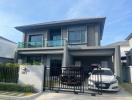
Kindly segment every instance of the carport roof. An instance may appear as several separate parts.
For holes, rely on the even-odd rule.
[[[126,41],[121,41],[113,43],[112,43],[106,46],[118,46],[116,45],[125,46],[129,46],[129,41],[125,40]]]
[[[84,48],[80,49],[74,48],[68,49],[70,50],[70,54],[73,56],[112,56],[114,54],[115,50],[116,47],[95,47],[97,48],[93,47],[89,47],[91,48]]]

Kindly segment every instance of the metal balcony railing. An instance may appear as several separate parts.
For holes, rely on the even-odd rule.
[[[19,42],[18,44],[18,48],[32,48],[45,47],[53,47],[64,46],[64,40],[50,40],[46,41],[46,40],[42,42]]]

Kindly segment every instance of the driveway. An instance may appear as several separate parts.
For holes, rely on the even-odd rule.
[[[92,96],[89,94],[78,94],[63,92],[58,93],[50,92],[45,92],[40,95],[40,96],[35,99],[36,100],[132,100],[132,96],[127,92],[123,89],[122,88],[119,92],[115,93],[116,92],[111,92],[103,93],[103,95],[100,95]]]

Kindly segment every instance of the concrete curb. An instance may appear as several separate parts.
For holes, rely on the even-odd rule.
[[[34,94],[30,96],[21,96],[23,97],[14,96],[2,95],[0,95],[0,99],[2,99],[6,100],[4,99],[9,100],[34,100],[34,99],[42,94],[42,92],[40,92],[35,94]]]

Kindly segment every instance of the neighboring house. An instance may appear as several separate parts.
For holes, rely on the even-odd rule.
[[[23,32],[24,36],[23,42],[18,43],[17,53],[17,57],[18,63],[25,64],[25,63],[33,65],[36,64],[40,63],[45,66],[47,66],[54,70],[59,67],[63,66],[64,67],[72,65],[80,66],[84,68],[84,69],[88,67],[92,64],[99,64],[103,67],[107,67],[111,68],[116,75],[121,78],[120,67],[121,66],[120,59],[120,47],[118,46],[110,46],[104,47],[100,45],[102,39],[105,20],[104,16],[101,18],[97,18],[77,19],[71,20],[57,21],[44,23],[28,25],[15,27],[19,31]],[[38,71],[37,75],[39,76],[38,74],[42,72],[43,70],[39,71]],[[26,76],[21,76],[24,77]]]
[[[130,50],[127,52],[126,53],[127,65],[128,73],[127,71],[128,75],[128,80],[131,84],[132,82],[132,33],[130,33],[126,39],[128,41],[129,41]]]
[[[122,69],[122,73],[123,81],[126,82],[128,81],[128,69],[127,62],[127,58],[126,54],[130,49],[129,41],[127,40],[122,41],[117,42],[107,45],[108,46],[120,46],[121,60]]]
[[[128,66],[132,65],[132,33],[125,39],[129,41],[130,49],[126,54],[127,56],[127,66]]]
[[[124,58],[122,57],[126,57],[126,51],[127,53],[130,49],[129,42],[128,40],[126,40],[117,42],[107,45],[108,46],[120,46],[121,57]]]
[[[14,61],[15,53],[17,46],[17,44],[7,39],[0,36],[0,63],[3,63],[10,62]]]

